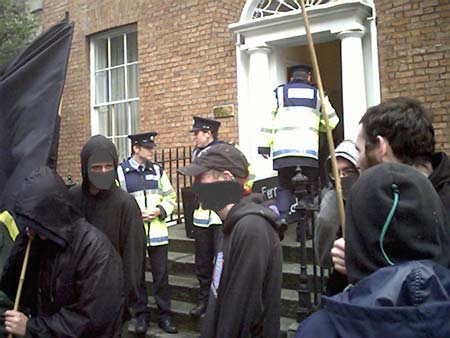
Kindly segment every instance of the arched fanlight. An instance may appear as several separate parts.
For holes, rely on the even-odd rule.
[[[256,19],[265,17],[270,16],[277,15],[292,11],[301,11],[300,0],[261,0],[253,12],[252,19]],[[305,7],[312,7],[324,4],[334,0],[304,0]]]

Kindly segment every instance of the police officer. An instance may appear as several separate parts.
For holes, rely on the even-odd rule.
[[[177,333],[177,329],[172,322],[172,314],[170,308],[170,293],[168,281],[168,231],[165,219],[174,211],[176,200],[176,194],[167,175],[160,165],[152,162],[155,143],[156,132],[147,132],[139,134],[129,135],[132,146],[132,155],[128,160],[121,163],[118,168],[118,176],[121,187],[135,197],[141,209],[147,241],[147,248],[152,270],[153,280],[153,292],[158,308],[158,323],[161,328],[168,333]],[[146,333],[148,318],[137,318],[136,327],[136,333]],[[141,300],[144,307],[147,302],[147,295],[144,277],[141,286]]]
[[[204,314],[206,310],[214,265],[213,261],[217,250],[221,235],[221,228],[222,222],[219,216],[213,210],[205,210],[199,207],[194,211],[193,218],[195,245],[195,272],[199,281],[200,286],[198,304],[189,313],[194,317],[198,317]],[[217,139],[220,122],[212,119],[195,116],[193,118],[193,125],[191,130],[195,144],[195,148],[193,152],[193,159],[201,156],[203,151],[213,145],[223,143]]]
[[[322,113],[322,109],[325,104],[330,126],[333,130],[340,120],[327,98],[321,103],[318,89],[311,84],[311,75],[312,67],[308,65],[298,65],[291,68],[290,83],[275,88],[275,93],[277,101],[277,108],[274,114],[273,127],[262,129],[262,135],[267,143],[257,149],[259,153],[268,159],[272,147],[273,168],[278,171],[277,206],[281,218],[288,219],[290,206],[294,203],[293,188],[290,180],[295,175],[297,166],[301,167],[303,175],[308,177],[311,195],[311,200],[306,202],[312,202],[312,196],[317,190],[317,182],[319,174],[318,152],[319,136],[319,131],[326,131]]]

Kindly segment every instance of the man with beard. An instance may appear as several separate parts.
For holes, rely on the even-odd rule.
[[[176,200],[176,194],[166,173],[160,165],[152,162],[155,143],[156,131],[130,135],[132,147],[132,156],[126,161],[122,162],[118,168],[118,175],[120,186],[135,198],[140,208],[145,229],[145,238],[153,276],[153,295],[158,307],[158,326],[168,333],[177,333],[177,329],[172,320],[170,296],[170,288],[168,278],[168,229],[165,219],[174,211]],[[148,320],[147,315],[137,316],[136,333],[145,333]],[[144,279],[141,279],[140,303],[147,303],[147,291]]]
[[[205,313],[208,301],[210,287],[214,265],[214,258],[217,251],[221,235],[221,228],[222,222],[216,212],[209,210],[204,210],[200,206],[193,212],[193,219],[195,243],[195,272],[199,281],[199,293],[198,304],[189,313],[194,317],[199,317]],[[204,150],[215,144],[221,143],[218,139],[218,132],[221,122],[211,119],[195,116],[193,118],[193,125],[191,130],[195,144],[195,148],[193,154],[193,159],[201,155]]]
[[[362,171],[379,164],[392,162],[405,164],[414,167],[430,180],[444,205],[447,215],[450,219],[450,162],[447,155],[442,152],[435,152],[435,144],[434,131],[429,114],[417,100],[405,97],[400,97],[388,100],[376,106],[369,108],[361,119],[356,144],[359,154],[358,165]],[[345,274],[345,242],[343,238],[336,241],[332,250],[333,262],[336,270]]]
[[[244,186],[249,174],[247,161],[244,155],[231,144],[216,144],[203,151],[202,155],[195,158],[191,164],[178,170],[181,174],[196,177],[192,188],[203,208],[214,210],[223,221],[223,238],[221,246],[217,254],[206,314],[204,319],[201,338],[227,337],[278,337],[280,328],[280,305],[282,274],[282,251],[278,235],[277,215],[270,209],[258,204],[243,200]]]
[[[83,181],[81,186],[77,185],[69,190],[73,202],[79,209],[87,221],[105,233],[122,258],[124,282],[124,291],[126,298],[124,313],[124,322],[133,316],[138,318],[141,312],[146,310],[146,304],[140,304],[139,287],[142,279],[145,255],[145,237],[144,228],[139,207],[133,197],[115,185],[118,158],[116,148],[110,140],[100,134],[90,138],[82,149],[80,156]]]
[[[74,209],[70,202],[66,186],[61,178],[48,167],[42,167],[31,174],[24,183],[15,208],[15,218],[22,230],[17,239],[3,271],[1,282],[1,289],[6,292],[11,299],[15,298],[20,273],[28,241],[32,240],[30,253],[21,301],[21,305],[32,309],[29,317],[18,311],[10,310],[5,312],[5,329],[16,336],[37,337],[82,337],[103,338],[120,337],[123,305],[123,275],[120,257],[106,236],[86,222]]]

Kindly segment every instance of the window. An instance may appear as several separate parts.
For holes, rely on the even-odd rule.
[[[136,27],[135,26],[92,37],[91,42],[91,120],[92,134],[101,134],[111,139],[117,148],[120,162],[130,155],[130,145],[126,136],[138,132],[139,128],[139,106],[138,51]]]

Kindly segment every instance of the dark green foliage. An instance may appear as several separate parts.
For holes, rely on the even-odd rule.
[[[15,56],[31,41],[34,36],[34,31],[36,27],[36,23],[32,14],[28,10],[24,1],[12,0],[0,0],[0,66],[7,62]]]

